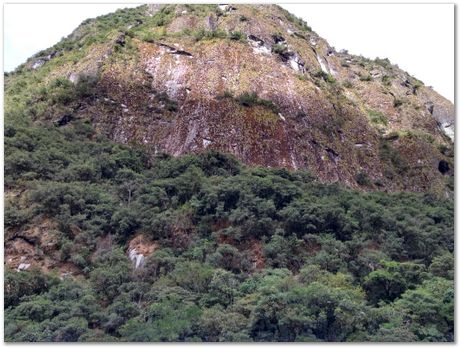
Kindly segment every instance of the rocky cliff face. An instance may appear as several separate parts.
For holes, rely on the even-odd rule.
[[[6,104],[28,90],[20,86],[34,84],[35,88],[44,88],[64,79],[78,88],[86,88],[78,100],[58,100],[44,110],[37,108],[37,120],[57,121],[58,127],[79,118],[89,119],[98,130],[118,142],[142,144],[153,154],[164,152],[174,155],[213,149],[231,153],[247,164],[308,170],[325,182],[340,182],[350,186],[393,191],[402,189],[415,191],[432,190],[443,192],[453,172],[454,109],[452,104],[423,83],[384,59],[370,60],[343,52],[337,52],[300,20],[275,5],[149,5],[86,21],[61,43],[35,56],[6,79]],[[41,101],[24,95],[31,104],[40,105]]]

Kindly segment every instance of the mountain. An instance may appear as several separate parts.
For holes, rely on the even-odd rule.
[[[335,51],[306,24],[276,5],[145,5],[85,21],[70,35],[5,76],[4,165],[4,340],[10,342],[343,342],[454,342],[454,209],[453,104],[385,59],[370,60]]]
[[[276,5],[148,5],[85,21],[68,37],[53,47],[37,54],[6,79],[6,95],[18,95],[19,86],[32,78],[35,88],[48,88],[54,82],[59,81],[64,84],[85,85],[88,94],[75,100],[57,100],[51,111],[43,105],[43,96],[36,92],[23,97],[35,106],[37,119],[53,121],[63,124],[72,119],[89,119],[98,131],[116,142],[142,144],[151,154],[166,153],[175,156],[212,149],[230,153],[247,164],[308,170],[324,182],[340,182],[350,187],[394,191],[399,190],[444,192],[454,173],[453,149],[454,109],[452,104],[423,83],[384,59],[371,60],[336,51],[304,22]]]

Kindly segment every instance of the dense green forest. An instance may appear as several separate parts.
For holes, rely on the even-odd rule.
[[[5,125],[5,191],[23,193],[5,199],[5,239],[47,218],[57,222],[61,260],[74,263],[82,272],[78,277],[61,277],[32,268],[21,272],[5,269],[5,340],[10,341],[426,341],[453,341],[454,336],[454,233],[453,202],[425,193],[393,193],[353,191],[336,184],[321,184],[306,172],[244,166],[229,155],[213,152],[175,158],[165,155],[148,156],[140,146],[115,144],[95,132],[89,123],[75,120],[64,126],[32,122],[27,118],[7,115]],[[158,246],[142,268],[135,269],[127,255],[127,242],[139,233]],[[106,235],[114,236],[112,249],[99,250],[96,242]]]

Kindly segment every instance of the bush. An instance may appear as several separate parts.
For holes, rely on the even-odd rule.
[[[292,23],[294,23],[299,29],[304,30],[309,32],[312,31],[311,27],[302,19],[294,15],[287,11],[283,11],[286,17],[286,19]]]
[[[377,64],[381,66],[386,69],[392,68],[391,67],[391,63],[389,59],[387,58],[381,59],[377,57],[374,61]]]
[[[95,262],[95,267],[90,274],[90,280],[93,287],[96,291],[99,297],[103,300],[113,300],[119,293],[118,288],[124,283],[128,282],[131,278],[131,266],[129,260],[121,249],[117,249],[113,250],[110,250],[100,255]]]
[[[272,52],[279,55],[283,56],[287,54],[288,50],[287,46],[284,44],[277,43],[279,44],[274,44],[272,47]]]
[[[240,41],[244,42],[246,38],[246,35],[244,33],[237,31],[233,31],[235,32],[231,32],[229,37],[231,40]]]
[[[314,77],[323,79],[326,82],[331,84],[335,84],[336,82],[335,78],[330,74],[327,73],[322,70],[318,70],[314,75]]]
[[[142,40],[149,43],[154,43],[157,38],[157,37],[154,33],[149,31],[142,36]]]
[[[392,78],[388,75],[383,75],[382,80],[383,84],[386,86],[391,86],[391,84]]]
[[[405,172],[409,169],[407,162],[403,159],[398,151],[394,149],[391,145],[387,140],[383,140],[380,145],[379,152],[380,158],[384,161],[388,162],[395,168],[396,168],[398,173],[401,174]]]
[[[362,82],[363,81],[367,82],[372,81],[372,77],[368,74],[361,74],[359,78]]]
[[[368,115],[372,123],[379,125],[383,125],[384,126],[388,125],[388,121],[386,116],[382,113],[376,110],[368,109]]]
[[[61,242],[60,249],[60,260],[64,262],[68,260],[72,256],[71,251],[72,253],[73,244],[72,242],[68,240],[63,240],[65,241]]]
[[[4,307],[5,309],[18,304],[23,297],[42,293],[48,290],[52,285],[57,283],[57,280],[36,270],[33,270],[29,272],[19,272],[6,269],[4,277]]]
[[[244,92],[235,99],[239,102],[239,104],[245,107],[250,107],[258,105],[264,106],[276,113],[278,112],[278,110],[276,106],[272,101],[264,99],[260,99],[257,94],[256,92]]]
[[[219,29],[209,31],[202,28],[197,31],[196,31],[194,35],[195,41],[207,40],[211,39],[220,38],[222,39],[227,37],[228,36],[226,32]]]
[[[237,99],[241,106],[249,107],[253,106],[257,104],[258,98],[257,93],[253,92],[249,93],[250,92],[244,92],[244,93],[238,96]]]
[[[356,176],[356,182],[361,186],[370,186],[371,184],[371,183],[368,176],[365,172],[359,172]]]

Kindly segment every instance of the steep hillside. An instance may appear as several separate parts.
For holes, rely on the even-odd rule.
[[[333,50],[305,24],[277,6],[168,5],[139,7],[86,21],[67,38],[35,56],[5,78],[5,111],[4,284],[5,340],[13,342],[232,341],[316,341],[441,342],[454,340],[454,261],[453,142],[453,106],[429,88],[385,60],[371,61]]]
[[[324,182],[340,182],[351,187],[361,186],[368,189],[421,191],[432,190],[443,193],[453,174],[453,105],[421,82],[385,59],[371,60],[336,51],[299,19],[275,5],[195,5],[149,5],[86,21],[68,37],[55,46],[37,55],[6,79],[7,108],[17,109],[16,99],[31,108],[37,120],[55,121],[62,125],[75,119],[90,119],[97,130],[117,142],[142,144],[152,154],[165,152],[174,156],[211,149],[232,153],[246,164],[309,170]],[[71,88],[85,89],[83,95],[69,96]]]

